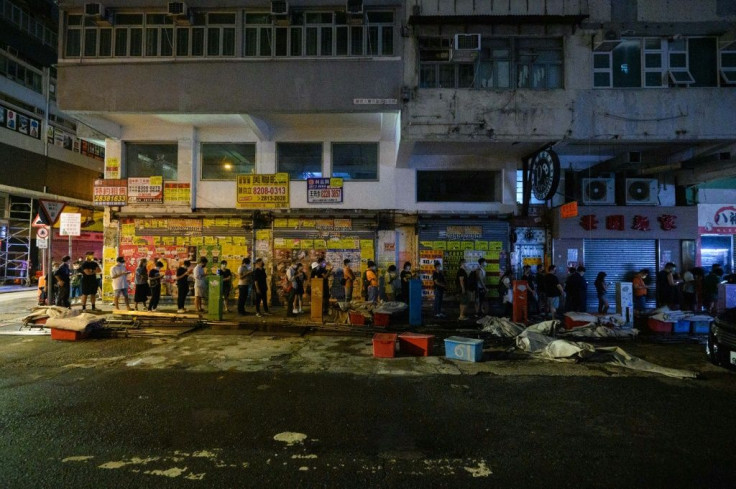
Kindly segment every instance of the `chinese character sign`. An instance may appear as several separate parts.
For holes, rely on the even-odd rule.
[[[606,229],[611,230],[620,231],[624,231],[624,215],[610,215],[606,217]]]
[[[670,231],[676,229],[675,220],[677,216],[673,215],[665,214],[657,218],[660,223],[661,229],[665,231]]]
[[[597,229],[598,225],[598,221],[595,215],[592,214],[588,215],[581,216],[580,221],[580,226],[584,229],[589,231]]]
[[[133,178],[128,178],[128,204],[154,203],[163,203],[163,176],[151,176],[153,177]]]
[[[649,218],[645,216],[635,215],[633,219],[632,229],[640,231],[649,231],[650,227]]]
[[[307,202],[319,204],[326,203],[343,203],[343,178],[309,178],[307,181]]]
[[[237,176],[236,204],[236,208],[243,209],[284,208],[289,208],[289,173],[277,173],[275,174],[241,174]]]
[[[94,205],[109,206],[123,206],[127,205],[128,199],[127,200],[128,184],[126,179],[119,179],[107,180],[99,179],[94,182],[93,201]]]

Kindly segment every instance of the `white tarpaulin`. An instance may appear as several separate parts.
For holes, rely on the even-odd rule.
[[[82,314],[64,317],[57,317],[49,318],[46,323],[46,327],[72,331],[85,331],[86,329],[95,325],[100,325],[105,322],[105,318],[97,315],[86,313],[80,313]]]

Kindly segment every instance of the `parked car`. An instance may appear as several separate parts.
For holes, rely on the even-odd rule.
[[[716,365],[727,367],[736,368],[736,308],[731,308],[716,317],[710,328],[706,349],[709,360]]]

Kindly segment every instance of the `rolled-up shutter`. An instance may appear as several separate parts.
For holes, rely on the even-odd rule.
[[[647,298],[647,307],[652,308],[656,307],[655,285],[655,279],[657,268],[656,240],[617,240],[591,239],[584,241],[584,265],[586,269],[585,276],[588,283],[587,296],[587,310],[591,312],[597,311],[598,303],[594,284],[597,274],[602,271],[607,274],[606,280],[614,283],[623,281],[631,282],[635,274],[642,268],[647,268],[651,271],[647,281],[650,287]],[[609,288],[608,299],[613,309],[615,309],[615,285]]]

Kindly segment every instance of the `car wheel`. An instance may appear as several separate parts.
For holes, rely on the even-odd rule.
[[[718,366],[722,366],[722,356],[720,344],[712,331],[710,331],[708,337],[706,348],[708,358],[714,365]]]

